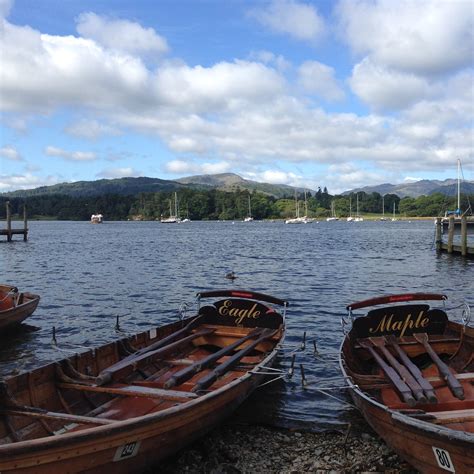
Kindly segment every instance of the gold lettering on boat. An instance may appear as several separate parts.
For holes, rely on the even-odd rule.
[[[421,329],[427,327],[429,323],[429,318],[424,316],[424,310],[420,311],[415,321],[411,313],[407,314],[404,319],[393,321],[394,314],[384,315],[375,328],[369,328],[369,332],[373,334],[400,332],[399,337],[403,337],[408,329]]]
[[[237,307],[233,307],[232,304],[233,304],[232,300],[225,300],[219,309],[219,314],[223,316],[229,316],[235,318],[236,324],[240,324],[246,319],[256,319],[260,316],[261,312],[257,310],[257,304],[252,304],[254,305],[247,309],[242,309]]]

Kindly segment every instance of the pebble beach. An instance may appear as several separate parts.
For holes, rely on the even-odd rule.
[[[334,431],[319,433],[286,430],[261,426],[240,425],[229,423],[213,431],[207,436],[184,449],[165,462],[157,469],[149,472],[168,474],[188,473],[192,474],[249,473],[281,473],[285,474],[308,473],[348,473],[371,472],[414,474],[417,472],[386,446],[384,442],[372,432],[350,432],[343,433]]]

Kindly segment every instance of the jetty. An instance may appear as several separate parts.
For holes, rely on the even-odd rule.
[[[437,218],[435,222],[436,228],[436,235],[435,239],[436,249],[439,252],[446,252],[449,254],[457,254],[465,257],[474,258],[474,243],[468,241],[468,228],[466,215],[461,218],[460,241],[454,241],[455,225],[454,216],[450,216],[449,219],[447,239],[446,243],[443,239],[442,224],[442,218]]]
[[[23,235],[23,241],[27,242],[28,236],[27,214],[26,207],[26,203],[23,207],[23,228],[19,228],[15,229],[12,228],[12,220],[11,205],[8,200],[6,203],[6,229],[0,229],[0,235],[7,237],[7,241],[11,243],[13,235]]]

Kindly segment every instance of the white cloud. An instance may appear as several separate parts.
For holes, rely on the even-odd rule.
[[[217,174],[222,173],[229,172],[231,167],[229,163],[225,162],[207,163],[198,163],[191,161],[177,160],[173,160],[166,163],[164,167],[167,172],[181,176],[185,175],[206,174]]]
[[[106,109],[119,106],[138,107],[149,103],[148,71],[139,58],[103,49],[93,41],[69,36],[59,36],[43,35],[28,27],[18,27],[5,22],[4,34],[0,36],[0,48],[2,52],[2,80],[0,84],[0,92],[2,96],[1,108],[6,111],[48,112],[52,109],[71,105],[96,109]]]
[[[341,0],[337,8],[340,31],[354,52],[361,55],[369,55],[374,61],[387,67],[410,73],[421,74],[438,74],[456,70],[471,65],[473,60],[474,18],[471,1],[400,0],[395,2],[391,0]]]
[[[94,140],[104,136],[115,136],[120,135],[121,132],[116,128],[112,126],[102,123],[96,120],[89,120],[83,119],[66,127],[65,132],[72,136]]]
[[[96,174],[96,177],[110,179],[128,177],[134,177],[143,176],[143,174],[136,170],[131,167],[125,167],[121,168],[107,168],[103,170]]]
[[[92,39],[106,48],[114,49],[134,54],[156,54],[160,55],[168,51],[168,47],[166,39],[156,33],[154,29],[150,28],[144,28],[140,24],[126,20],[117,19],[113,19],[98,15],[92,12],[87,12],[79,15],[77,22],[77,30],[80,35],[85,38]]]
[[[63,159],[67,161],[74,161],[78,162],[89,161],[93,161],[97,159],[96,154],[92,152],[74,151],[69,151],[59,148],[52,146],[47,146],[45,150],[45,154],[49,156],[58,157]]]
[[[1,148],[0,149],[0,157],[2,157],[12,161],[22,161],[23,159],[20,153],[13,146],[9,145],[6,145]]]
[[[233,63],[222,62],[208,68],[200,66],[190,67],[186,65],[169,63],[160,67],[153,81],[156,94],[163,105],[170,106],[192,108],[195,112],[226,108],[240,107],[248,101],[253,102],[266,102],[284,90],[284,82],[282,77],[274,70],[260,63],[237,60]]]
[[[55,177],[51,176],[41,177],[28,173],[24,175],[0,175],[0,192],[6,192],[13,191],[21,189],[29,189],[56,184],[62,181]]]
[[[265,50],[261,50],[259,51],[254,51],[250,53],[249,57],[251,60],[255,60],[264,64],[268,65],[272,65],[279,71],[283,72],[289,70],[291,66],[291,64],[285,57],[281,55],[277,55],[272,52]]]
[[[292,172],[287,172],[279,170],[267,170],[260,172],[241,172],[242,176],[248,179],[260,182],[268,183],[273,184],[285,184],[293,186],[302,186],[305,181],[302,176],[296,174]]]
[[[335,70],[332,68],[326,65],[316,61],[306,61],[299,67],[298,72],[299,77],[298,80],[301,86],[308,92],[316,95],[328,101],[336,101],[344,98],[344,94],[335,77]]]
[[[349,82],[352,89],[362,100],[376,110],[393,110],[406,108],[429,96],[431,89],[429,83],[424,79],[414,75],[399,72],[387,69],[374,63],[370,60],[366,58],[354,67],[352,75]]]
[[[255,8],[248,13],[260,22],[264,26],[278,33],[287,34],[299,40],[307,40],[312,41],[319,40],[325,32],[325,27],[323,18],[319,15],[317,9],[313,6],[307,3],[300,2],[293,0],[274,0],[265,8]]]

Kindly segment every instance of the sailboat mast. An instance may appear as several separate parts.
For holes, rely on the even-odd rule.
[[[461,163],[459,158],[457,161],[457,205],[456,214],[459,216],[461,214],[460,201],[460,171]]]
[[[175,192],[175,217],[179,216],[178,215],[178,207],[177,196],[177,192]]]

